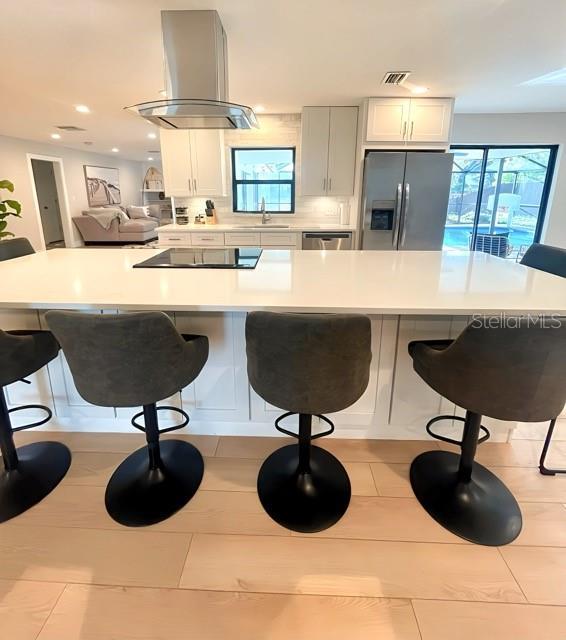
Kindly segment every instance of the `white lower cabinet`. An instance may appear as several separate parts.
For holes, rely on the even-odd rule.
[[[245,313],[187,313],[175,312],[175,322],[178,332],[208,336],[209,343],[209,357],[202,371],[193,383],[181,391],[182,408],[190,414],[191,420],[208,422],[243,421],[249,420],[249,406],[248,383],[246,371],[245,338]]]
[[[396,350],[397,352],[391,387],[392,391],[388,424],[393,425],[413,426],[424,430],[427,421],[441,413],[454,414],[454,405],[449,403],[447,407],[441,396],[429,387],[418,375],[413,368],[413,362],[408,352],[408,343],[417,340],[446,339],[451,337],[452,318],[441,316],[437,317],[413,316],[406,316],[399,319]]]

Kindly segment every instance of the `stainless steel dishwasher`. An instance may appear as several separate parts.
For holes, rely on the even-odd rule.
[[[352,249],[352,232],[303,232],[302,237],[302,250],[345,250]]]

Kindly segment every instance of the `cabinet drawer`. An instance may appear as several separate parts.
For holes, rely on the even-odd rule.
[[[191,238],[189,233],[158,233],[158,238],[159,244],[164,245],[172,245],[191,246]]]
[[[297,234],[293,233],[281,233],[277,232],[275,233],[261,233],[261,246],[290,246],[295,247],[297,243]]]
[[[191,233],[191,240],[193,245],[200,245],[223,246],[224,244],[224,233],[219,233],[213,232],[211,233]]]
[[[260,246],[260,234],[258,233],[235,232],[235,233],[230,232],[225,234],[225,244],[231,246]]]

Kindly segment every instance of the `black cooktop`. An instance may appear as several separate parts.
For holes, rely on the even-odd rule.
[[[248,247],[242,248],[171,248],[142,262],[135,264],[133,268],[199,268],[222,269],[255,269],[262,252],[262,248]]]

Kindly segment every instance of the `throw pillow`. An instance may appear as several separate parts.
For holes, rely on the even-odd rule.
[[[128,214],[131,219],[147,218],[149,214],[148,208],[145,206],[130,206],[127,210]]]

